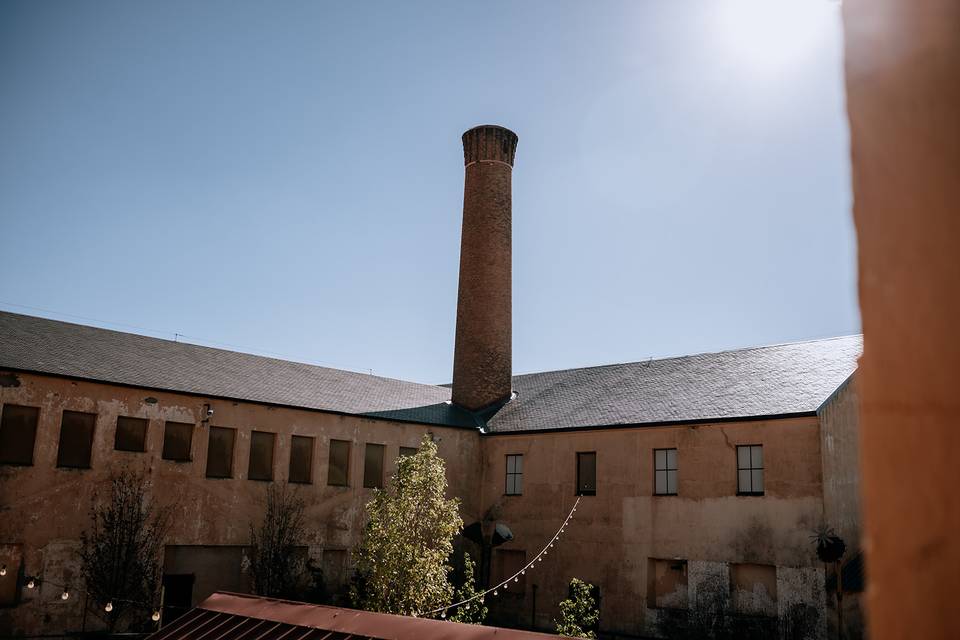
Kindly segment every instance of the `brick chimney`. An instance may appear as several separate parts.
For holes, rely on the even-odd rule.
[[[512,356],[511,287],[511,228],[512,206],[511,186],[512,170],[518,138],[514,133],[500,126],[485,125],[473,128],[463,134],[465,182],[452,396],[452,402],[473,412],[507,401],[511,395]]]

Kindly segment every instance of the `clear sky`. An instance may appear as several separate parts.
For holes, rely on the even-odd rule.
[[[520,373],[848,334],[859,331],[846,121],[844,111],[839,3],[831,0],[652,0],[569,2],[352,2],[128,1],[46,2],[4,0],[0,16],[0,308],[170,338],[177,332],[190,341],[425,382],[447,382],[451,377],[463,180],[461,132],[479,123],[503,124],[520,135],[514,180],[514,371]]]

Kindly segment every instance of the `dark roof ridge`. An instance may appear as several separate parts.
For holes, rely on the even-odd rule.
[[[630,361],[547,370],[514,374],[513,378],[554,373],[568,372],[636,365],[645,365],[649,363],[664,362],[693,358],[701,356],[726,354],[762,350],[773,348],[855,338],[862,338],[863,333],[845,335],[784,342],[726,349],[660,357],[643,360]],[[450,382],[439,386],[450,386]]]

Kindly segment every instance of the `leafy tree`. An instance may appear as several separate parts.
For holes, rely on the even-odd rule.
[[[595,630],[599,620],[599,613],[596,602],[592,594],[592,585],[574,577],[570,584],[571,597],[559,603],[560,613],[560,620],[555,620],[557,634],[573,637],[594,639],[597,637]]]
[[[450,621],[473,624],[481,624],[485,621],[488,611],[483,598],[481,597],[459,607],[449,617]],[[470,555],[465,552],[464,557],[464,584],[456,591],[453,601],[460,602],[472,598],[481,592],[475,585],[475,565]]]
[[[430,436],[425,435],[417,454],[399,457],[397,472],[385,489],[374,491],[373,497],[366,507],[368,518],[359,546],[353,551],[360,579],[354,584],[362,584],[363,588],[353,588],[352,594],[355,605],[368,610],[406,615],[416,615],[451,603],[453,588],[448,579],[449,570],[448,560],[453,550],[452,539],[462,526],[459,510],[459,500],[446,498],[445,466]]]
[[[259,525],[250,524],[251,549],[249,557],[245,562],[245,567],[251,576],[253,592],[259,595],[272,597],[295,598],[307,585],[307,563],[300,544],[304,537],[304,503],[294,490],[283,484],[271,484],[267,490],[264,516]]]
[[[106,623],[111,632],[123,621],[135,615],[146,616],[158,605],[162,573],[162,554],[172,511],[172,506],[157,508],[150,497],[150,483],[143,473],[124,468],[110,477],[109,495],[105,496],[97,489],[92,499],[90,511],[91,527],[81,534],[81,573],[89,598],[97,605],[95,611]]]

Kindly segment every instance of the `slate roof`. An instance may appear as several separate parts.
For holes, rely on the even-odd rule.
[[[712,421],[815,413],[855,370],[862,343],[860,336],[844,337],[631,363],[519,375],[514,377],[515,398],[485,423],[486,432],[503,433],[612,426]],[[162,390],[430,424],[474,428],[485,421],[448,403],[450,387],[416,383],[229,351],[0,311],[0,367]]]

